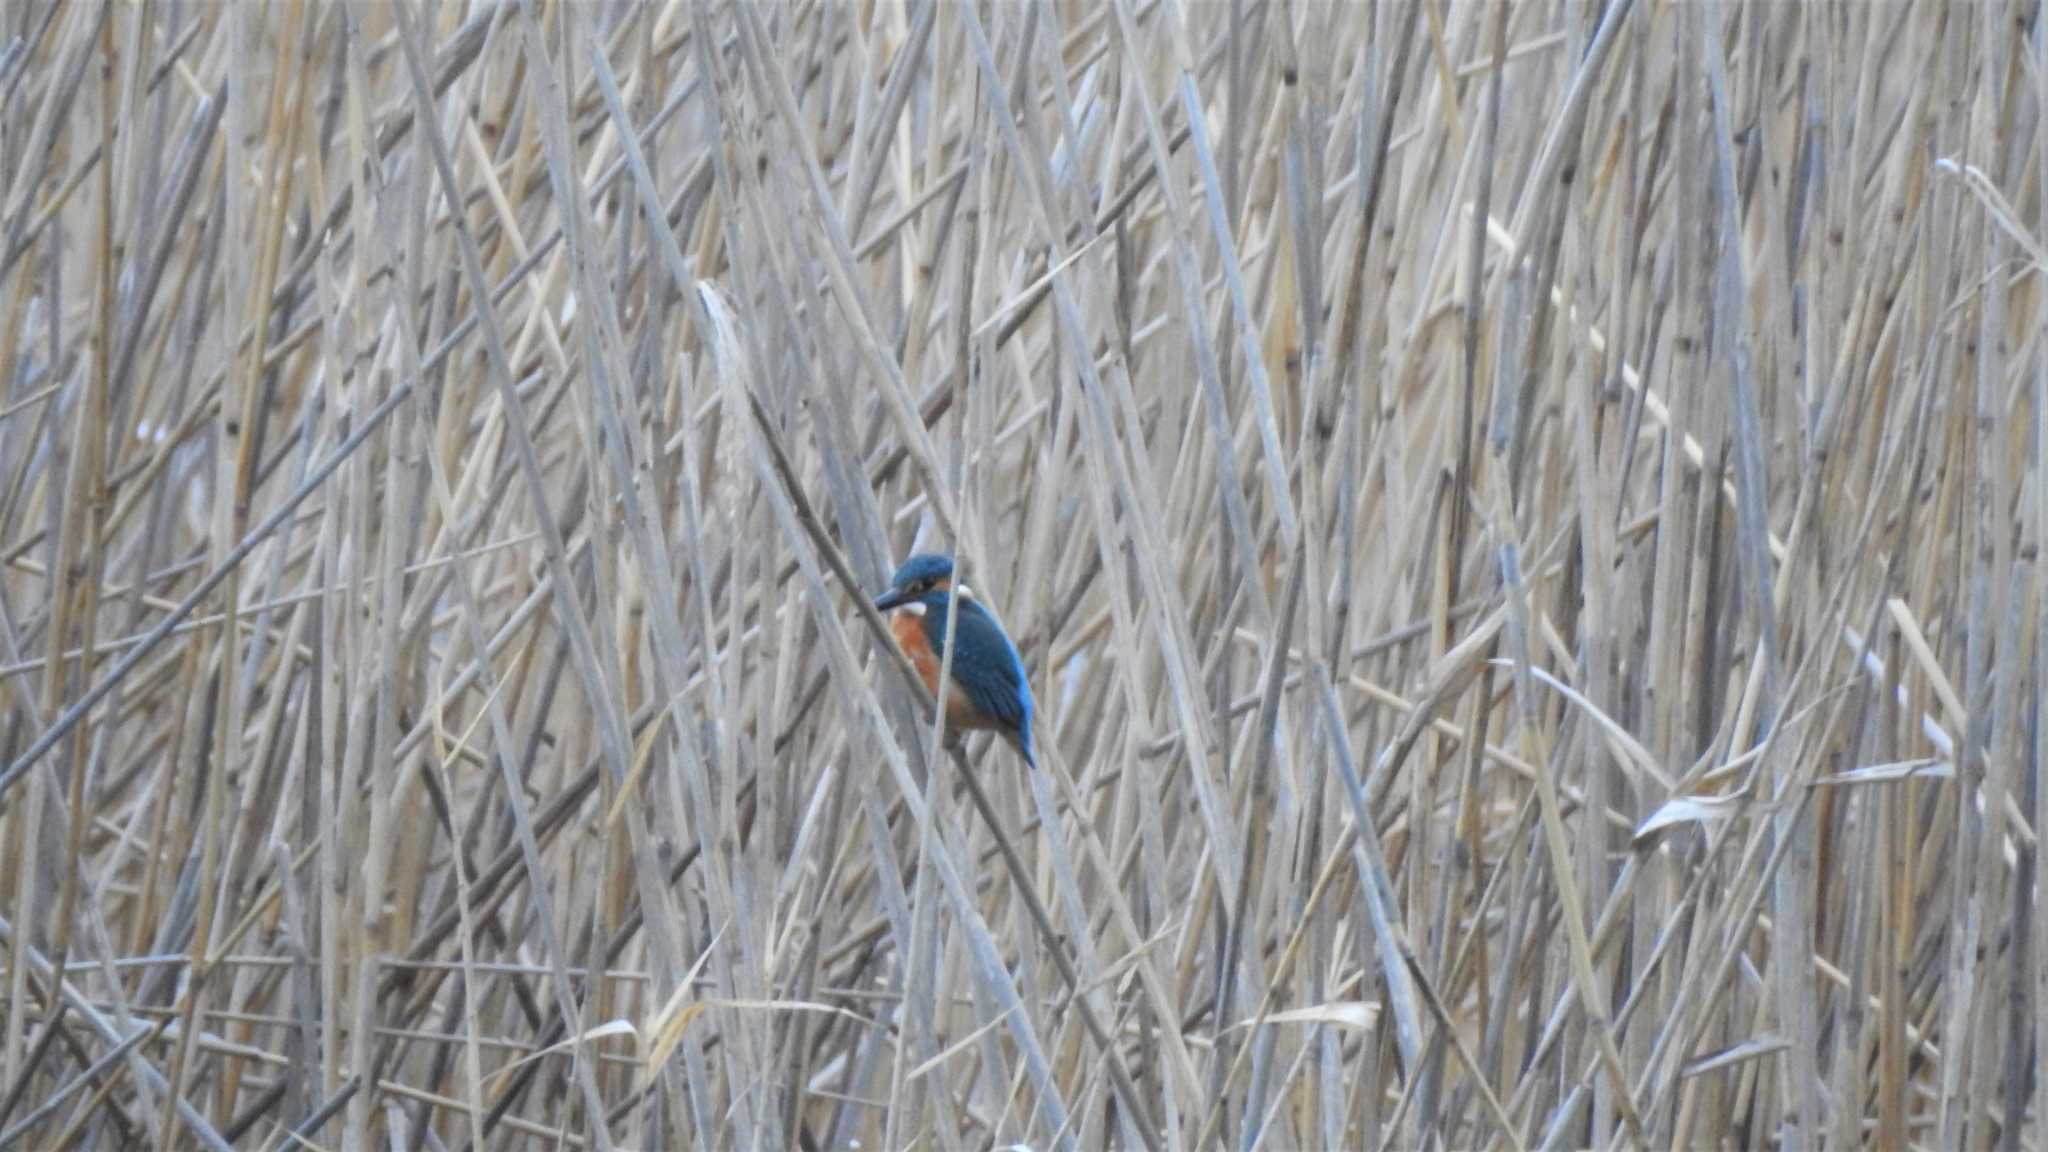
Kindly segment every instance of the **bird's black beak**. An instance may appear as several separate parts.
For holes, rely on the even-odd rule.
[[[878,612],[887,612],[899,607],[911,599],[905,590],[898,588],[891,588],[874,601],[874,606]]]

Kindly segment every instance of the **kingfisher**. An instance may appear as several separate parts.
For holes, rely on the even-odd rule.
[[[1033,701],[1020,654],[995,617],[978,601],[966,583],[955,584],[953,558],[938,554],[917,554],[905,561],[893,576],[888,590],[874,601],[876,610],[891,614],[891,632],[929,690],[938,698],[950,600],[954,625],[950,688],[945,694],[948,724],[956,730],[992,730],[1010,740],[1031,768],[1036,768],[1032,733]]]

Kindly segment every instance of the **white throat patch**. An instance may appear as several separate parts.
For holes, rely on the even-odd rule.
[[[921,602],[915,601],[911,601],[901,605],[903,610],[907,611],[916,616],[921,617],[926,614],[926,605]]]

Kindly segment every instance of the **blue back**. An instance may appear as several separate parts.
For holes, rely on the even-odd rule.
[[[958,598],[954,624],[956,635],[951,669],[953,683],[983,715],[991,717],[1017,736],[1028,761],[1035,762],[1031,738],[1032,699],[1026,673],[1017,649],[992,615],[971,596]],[[949,589],[934,589],[919,599],[926,609],[920,621],[935,654],[944,654],[948,601],[953,599]]]

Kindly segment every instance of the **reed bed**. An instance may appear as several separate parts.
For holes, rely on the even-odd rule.
[[[1228,0],[752,2],[14,0],[0,16],[0,1148],[571,1149],[2040,1148],[2048,1083],[2042,690],[2047,502],[2048,39],[2041,4]],[[947,551],[1020,643],[1039,704],[1039,771],[984,737],[948,734],[869,603],[910,551]]]

